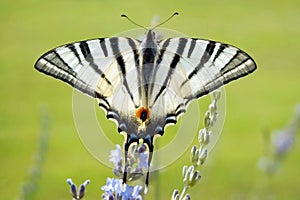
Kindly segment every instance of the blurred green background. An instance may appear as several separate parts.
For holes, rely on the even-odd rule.
[[[100,164],[83,146],[76,132],[72,112],[72,89],[65,84],[34,71],[33,65],[40,55],[52,48],[69,42],[113,35],[136,27],[119,17],[124,12],[139,23],[147,26],[154,16],[160,16],[161,21],[177,10],[181,14],[163,27],[179,31],[191,37],[212,39],[232,44],[245,50],[257,61],[258,69],[255,73],[226,87],[227,103],[227,116],[221,137],[216,147],[201,170],[202,181],[189,191],[194,199],[264,199],[265,190],[273,191],[274,199],[300,199],[299,140],[297,136],[293,147],[277,172],[268,183],[265,175],[257,169],[257,161],[264,151],[264,143],[261,135],[262,131],[283,128],[294,112],[294,106],[300,101],[300,69],[299,65],[300,41],[300,1],[294,0],[278,1],[262,1],[258,0],[246,1],[230,0],[218,1],[214,0],[206,1],[190,0],[160,1],[156,0],[148,1],[129,0],[125,1],[108,0],[68,1],[57,1],[18,0],[16,1],[0,1],[0,93],[0,199],[15,199],[20,196],[22,185],[29,177],[31,167],[35,161],[35,155],[38,148],[41,129],[41,111],[46,109],[50,119],[49,126],[48,146],[37,182],[35,199],[71,199],[65,179],[71,177],[78,184],[88,178],[92,181],[88,188],[87,199],[101,199],[100,186],[104,185],[107,177],[112,177],[112,170]],[[155,178],[151,183],[150,192],[144,199],[170,199],[173,189],[182,187],[181,168],[184,163],[188,163],[189,151],[184,156],[169,167],[160,171],[156,186]],[[121,141],[123,136],[112,133]]]

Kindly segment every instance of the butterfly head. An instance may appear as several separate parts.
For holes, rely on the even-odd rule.
[[[154,48],[156,49],[158,45],[156,41],[155,34],[155,32],[154,31],[150,29],[151,30],[147,30],[145,34],[146,34],[146,36],[141,45],[142,48]]]

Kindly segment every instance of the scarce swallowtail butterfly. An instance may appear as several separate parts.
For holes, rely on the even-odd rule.
[[[141,139],[148,147],[149,152],[148,163],[148,169],[146,177],[146,187],[149,180],[149,169],[152,158],[154,136],[163,135],[165,127],[171,124],[175,124],[180,116],[185,113],[190,102],[207,94],[227,83],[252,73],[257,68],[254,60],[245,52],[231,45],[209,40],[183,37],[170,38],[158,40],[155,35],[155,28],[147,29],[143,40],[134,39],[129,37],[115,37],[99,38],[66,44],[51,50],[41,56],[35,64],[37,70],[67,83],[84,93],[98,100],[99,106],[105,111],[107,118],[116,122],[119,133],[125,133],[125,163],[127,159],[128,149],[132,143],[139,143]],[[127,182],[126,162],[123,177],[123,182]],[[173,16],[179,13],[174,13],[168,20]]]

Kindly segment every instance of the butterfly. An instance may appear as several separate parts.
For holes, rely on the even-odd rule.
[[[125,161],[127,160],[128,152],[130,145],[141,141],[147,145],[149,153],[148,160],[148,169],[146,177],[146,187],[149,182],[149,169],[154,148],[154,136],[162,136],[167,125],[176,124],[179,117],[185,113],[190,102],[199,98],[232,81],[252,73],[257,68],[253,59],[246,53],[240,49],[230,45],[210,40],[184,37],[178,37],[162,39],[157,39],[155,33],[155,27],[146,30],[144,39],[140,40],[129,37],[110,37],[87,40],[66,44],[51,50],[40,57],[35,64],[35,69],[45,74],[61,80],[82,92],[96,99],[100,108],[104,110],[108,119],[115,121],[119,133],[125,133]],[[126,162],[123,177],[123,183],[127,182]],[[173,16],[179,14],[175,12]]]

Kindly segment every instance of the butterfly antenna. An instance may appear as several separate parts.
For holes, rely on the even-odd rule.
[[[151,30],[153,30],[158,27],[164,24],[174,17],[175,16],[180,14],[178,12],[174,12],[171,16],[164,21],[157,25],[152,28]]]
[[[143,26],[139,24],[138,24],[129,18],[127,15],[123,14],[120,16],[123,17],[127,19],[132,23],[137,26],[142,28],[146,30],[149,30]]]

